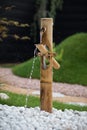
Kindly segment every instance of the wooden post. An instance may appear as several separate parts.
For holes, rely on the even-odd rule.
[[[41,56],[40,74],[40,106],[41,110],[44,110],[51,113],[52,111],[52,89],[53,73],[53,69],[52,69],[53,67],[57,69],[61,66],[57,63],[57,61],[52,57],[54,56],[53,49],[53,43],[52,45],[53,41],[53,19],[51,18],[42,18],[41,20],[41,24],[40,39],[40,44],[36,44],[36,46],[39,50],[41,52],[37,55]]]

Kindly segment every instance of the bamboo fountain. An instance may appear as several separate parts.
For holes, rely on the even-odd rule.
[[[54,59],[55,53],[53,51],[53,19],[51,18],[41,18],[41,22],[40,37],[40,44],[36,44],[36,46],[40,52],[38,53],[38,57],[39,55],[41,60],[40,69],[40,106],[41,110],[43,110],[51,113],[52,111],[52,90],[53,74],[53,66],[55,69],[59,69],[60,67],[59,63]]]

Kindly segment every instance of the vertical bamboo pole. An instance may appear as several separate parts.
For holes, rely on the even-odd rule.
[[[41,76],[40,79],[40,99],[41,105],[40,103],[41,110],[44,110],[51,113],[52,111],[52,82],[53,78],[52,63],[52,56],[50,56],[49,61],[49,66],[46,66],[46,68],[43,67],[44,65],[45,56],[41,56],[41,63],[40,72]],[[41,28],[44,28],[45,30],[45,32],[44,33],[40,35],[41,42],[47,49],[48,47],[48,51],[52,52],[53,50],[53,44],[52,46],[53,38],[53,19],[51,18],[42,18],[41,21]]]

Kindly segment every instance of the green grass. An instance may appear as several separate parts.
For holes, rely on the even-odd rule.
[[[67,38],[63,41],[62,40],[61,44],[57,45],[54,50],[57,52],[56,60],[60,62],[61,68],[58,70],[53,70],[54,72],[53,80],[57,82],[63,82],[73,84],[81,84],[85,86],[87,86],[87,33],[77,33],[79,34],[75,34]],[[32,65],[33,59],[30,59],[30,60],[14,67],[13,66],[13,70],[12,68],[14,74],[24,77],[28,77],[30,73]],[[35,66],[34,71],[32,77],[33,78],[40,78],[40,61],[38,57],[35,63]]]
[[[16,66],[12,68],[13,73],[16,75],[23,77],[25,77],[25,78],[30,76],[30,74],[32,67],[33,62],[33,58],[31,59],[30,60]],[[33,73],[32,78],[36,78],[39,79],[40,77],[40,61],[39,56],[36,60],[34,69]]]
[[[76,34],[72,36],[71,36],[63,41],[59,46],[57,46],[56,50],[59,54],[60,53],[62,49],[63,50],[63,54],[61,63],[61,67],[60,70],[56,71],[54,69],[54,81],[65,82],[74,84],[78,84],[87,85],[87,67],[86,69],[87,65],[87,33],[79,33],[81,34]]]
[[[10,106],[13,106],[11,105],[16,106],[25,106],[26,100],[26,95],[18,94],[13,93],[4,91],[1,91],[7,94],[10,98],[6,100],[4,100],[0,99],[0,104],[6,104]],[[28,107],[32,107],[39,106],[39,98],[38,97],[30,96],[28,98]]]
[[[2,105],[6,104],[10,106],[25,106],[25,103],[26,95],[16,94],[10,92],[2,91],[3,92],[7,94],[10,98],[8,100],[4,100],[0,99],[0,104],[4,104]],[[87,106],[82,106],[76,105],[66,104],[55,101],[53,103],[53,107],[57,109],[60,109],[64,111],[65,109],[69,109],[81,111],[87,111]],[[37,97],[33,96],[29,96],[28,101],[28,105],[26,106],[31,107],[41,106],[40,105],[40,99]]]

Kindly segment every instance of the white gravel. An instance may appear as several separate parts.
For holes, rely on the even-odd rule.
[[[59,110],[53,108],[53,112],[51,113],[46,112],[44,111],[40,111],[40,109],[39,107],[31,108],[17,107],[13,106],[1,105],[0,103],[0,130],[87,130],[87,112],[82,112],[70,110],[65,109],[67,110],[63,111]]]
[[[61,93],[57,92],[54,92],[52,93],[53,97],[64,97],[65,95]],[[40,91],[36,90],[32,92],[33,95],[37,95],[40,96]]]

